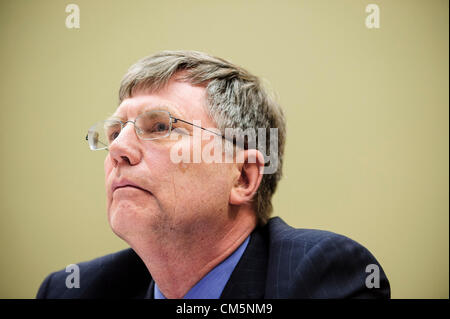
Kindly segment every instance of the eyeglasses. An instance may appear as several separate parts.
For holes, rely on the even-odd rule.
[[[119,135],[121,131],[126,125],[128,123],[134,124],[135,130],[138,137],[144,140],[152,140],[164,138],[169,136],[174,128],[173,124],[179,121],[199,128],[217,135],[225,139],[223,135],[186,121],[172,116],[168,111],[158,110],[155,110],[143,113],[136,117],[135,121],[131,121],[121,122],[123,121],[113,119],[101,121],[94,124],[88,131],[86,138],[87,141],[91,150],[107,150],[109,147]]]

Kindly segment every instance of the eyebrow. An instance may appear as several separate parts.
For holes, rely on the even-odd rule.
[[[153,111],[159,111],[157,110],[165,111],[169,112],[169,113],[172,117],[177,118],[184,117],[182,116],[181,116],[177,109],[168,104],[159,104],[154,106],[150,105],[146,105],[142,108],[141,108],[136,117],[146,112]],[[119,120],[123,122],[127,122],[126,118],[115,114],[113,114],[106,119],[109,120]]]

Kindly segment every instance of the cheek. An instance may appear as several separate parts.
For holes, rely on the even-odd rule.
[[[184,201],[186,205],[203,207],[206,209],[213,209],[222,208],[227,205],[231,186],[231,173],[226,164],[206,164],[202,163],[196,164],[189,164],[181,163],[176,166],[173,176],[176,182],[176,190],[177,196],[180,201]]]

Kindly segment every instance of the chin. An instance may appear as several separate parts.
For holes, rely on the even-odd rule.
[[[152,208],[145,209],[133,207],[126,207],[126,209],[121,205],[117,207],[113,206],[108,210],[108,219],[111,229],[117,236],[130,244],[130,240],[134,238],[147,238],[154,232],[155,228],[159,228],[161,223],[161,218],[158,218],[159,214],[155,212],[152,212]]]
[[[130,213],[129,209],[127,211],[116,209],[110,209],[108,212],[108,220],[111,228],[114,233],[119,237],[125,240],[125,239],[133,228],[133,224],[135,224],[134,219],[135,221],[135,213]]]

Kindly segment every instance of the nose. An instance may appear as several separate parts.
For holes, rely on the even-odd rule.
[[[126,122],[117,138],[110,144],[109,149],[109,155],[113,165],[115,167],[122,164],[127,165],[133,166],[137,164],[141,161],[142,155],[139,144],[138,137],[136,134],[133,122]]]

